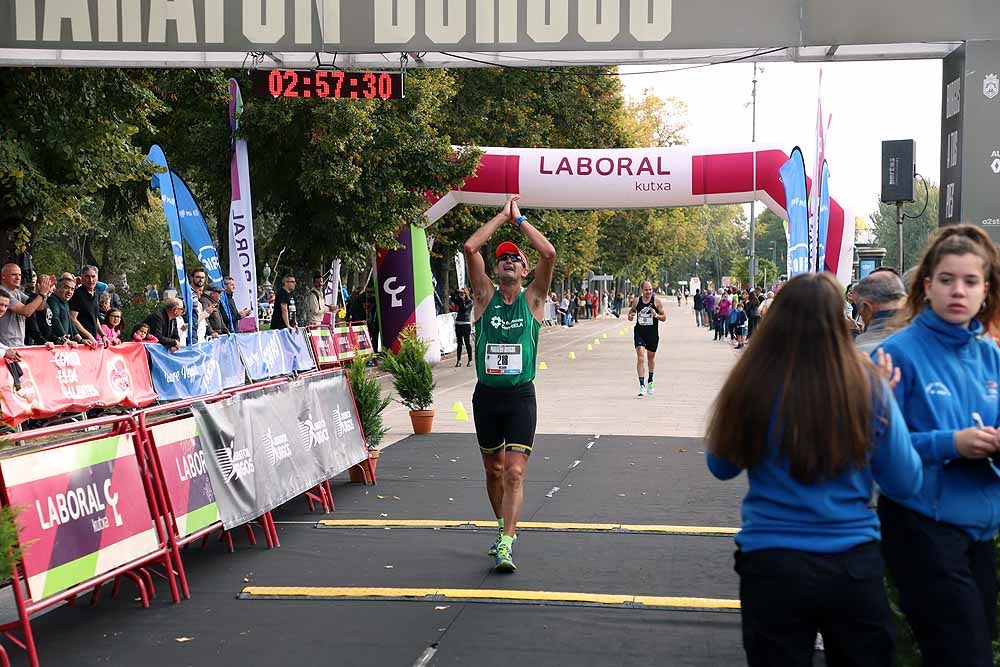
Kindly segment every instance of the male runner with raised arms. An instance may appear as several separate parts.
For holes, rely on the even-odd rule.
[[[512,559],[517,520],[523,504],[523,479],[535,432],[537,411],[533,381],[536,369],[537,344],[546,298],[551,284],[556,253],[550,242],[520,214],[516,194],[494,218],[477,230],[463,245],[474,298],[474,320],[476,336],[476,365],[478,380],[472,401],[476,433],[484,464],[488,496],[499,526],[497,539],[489,554],[495,556],[495,569],[499,572],[513,572],[516,568]],[[488,275],[480,250],[492,235],[508,221],[522,233],[539,255],[534,280],[525,290],[521,285],[529,271],[525,254],[512,242],[503,242],[496,249],[495,275],[499,283],[497,288]]]
[[[629,322],[636,318],[636,325],[634,329],[634,343],[637,355],[637,368],[639,387],[638,396],[643,397],[646,393],[653,394],[654,388],[655,355],[659,344],[658,322],[666,320],[665,308],[653,294],[653,288],[650,281],[645,280],[640,284],[641,296],[634,300],[628,315]],[[648,370],[648,378],[644,378],[644,365]]]

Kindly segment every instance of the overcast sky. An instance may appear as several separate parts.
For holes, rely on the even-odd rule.
[[[889,139],[916,139],[916,170],[933,183],[939,183],[941,91],[941,60],[809,64],[791,63],[763,63],[757,81],[757,142],[777,145],[789,152],[796,144],[802,148],[810,177],[815,159],[816,106],[819,69],[823,70],[822,88],[824,115],[833,114],[827,142],[827,158],[831,170],[831,195],[855,214],[866,217],[877,208],[880,184],[881,141]],[[678,97],[688,104],[688,144],[717,147],[751,140],[751,109],[743,106],[751,100],[752,63],[738,63],[664,73],[621,76],[626,94],[636,99],[649,87],[658,98]],[[649,71],[663,68],[652,66],[621,67],[622,72]]]

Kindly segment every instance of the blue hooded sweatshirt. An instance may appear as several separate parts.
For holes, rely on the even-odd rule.
[[[883,490],[892,499],[924,516],[962,528],[976,541],[992,540],[1000,526],[1000,478],[986,459],[972,460],[961,458],[955,447],[955,432],[977,425],[972,413],[978,413],[985,425],[999,426],[998,381],[1000,377],[1000,351],[990,338],[980,338],[984,328],[976,319],[967,327],[947,323],[927,307],[909,327],[887,338],[881,345],[901,370],[902,380],[895,390],[895,395],[911,433],[912,445],[923,463],[924,481],[919,494],[910,498],[897,498],[890,490]]]
[[[920,460],[912,449],[903,417],[886,383],[882,381],[881,400],[873,400],[873,426],[874,446],[869,452],[869,464],[860,469],[850,468],[836,477],[805,485],[792,477],[787,460],[779,458],[777,443],[772,446],[765,460],[748,470],[749,490],[741,506],[742,527],[734,540],[743,552],[777,548],[826,553],[839,553],[868,542],[880,540],[880,525],[876,512],[868,506],[873,493],[873,478],[881,487],[892,491],[892,497],[907,497],[917,492],[921,485]],[[738,475],[742,469],[708,452],[708,468],[719,479],[729,479]],[[773,432],[767,435],[774,443]]]

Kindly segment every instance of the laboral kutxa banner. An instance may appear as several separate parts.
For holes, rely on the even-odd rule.
[[[205,455],[196,432],[196,424],[193,417],[155,425],[149,429],[163,473],[163,479],[180,537],[185,537],[213,524],[219,520],[219,514],[205,459]]]
[[[82,412],[95,408],[114,406],[134,408],[146,406],[156,400],[143,343],[131,342],[109,348],[91,349],[85,346],[69,349],[61,346],[51,350],[40,347],[18,348],[22,359],[16,366],[21,376],[13,375],[9,365],[0,363],[0,411],[6,424],[16,425],[30,418],[47,418],[63,413]]]
[[[343,373],[332,373],[264,388],[255,392],[239,394],[228,400],[207,404],[198,403],[193,406],[199,436],[223,525],[229,529],[260,516],[367,458],[367,448],[359,428],[355,406]]]
[[[0,460],[0,465],[11,505],[18,508],[19,537],[30,596],[36,600],[45,598],[156,551],[158,542],[146,497],[131,435],[126,434],[27,453]]]

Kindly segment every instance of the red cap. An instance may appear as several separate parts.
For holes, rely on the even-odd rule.
[[[496,257],[498,258],[503,255],[511,253],[519,255],[524,261],[525,256],[518,246],[517,246],[512,242],[508,241],[504,241],[496,248]]]

